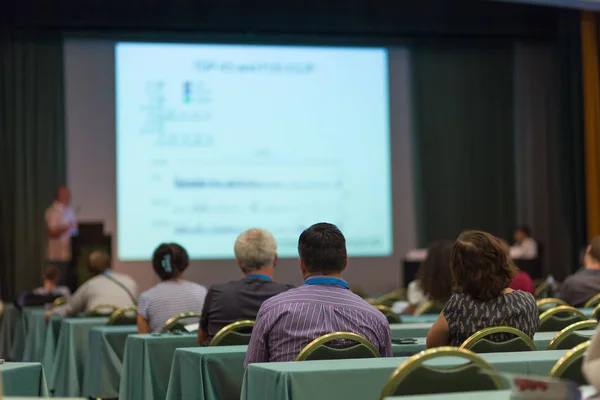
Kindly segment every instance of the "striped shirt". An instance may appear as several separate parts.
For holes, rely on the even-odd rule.
[[[340,286],[327,284],[305,285],[289,290],[265,301],[259,310],[244,364],[246,366],[251,363],[293,361],[304,347],[315,339],[332,332],[351,332],[362,336],[374,344],[383,357],[392,357],[391,336],[388,320],[381,312],[349,290]],[[333,347],[342,348],[354,344],[348,341],[330,344]]]
[[[145,318],[149,322],[150,333],[159,332],[167,320],[182,313],[192,312],[200,314],[202,310],[207,292],[207,290],[204,286],[185,280],[167,280],[160,283],[140,295],[138,310],[138,314]]]

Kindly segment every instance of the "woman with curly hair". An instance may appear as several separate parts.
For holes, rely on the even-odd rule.
[[[499,239],[486,232],[472,230],[463,232],[458,238],[453,246],[450,265],[455,284],[453,294],[427,335],[427,348],[449,345],[458,347],[471,335],[484,328],[492,326],[509,326],[520,330],[532,338],[538,326],[538,312],[535,299],[530,293],[510,289],[511,282],[516,273],[516,268]],[[494,341],[503,341],[509,339],[506,334],[495,334],[488,338]]]

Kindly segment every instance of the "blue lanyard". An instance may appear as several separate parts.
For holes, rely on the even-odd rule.
[[[272,279],[268,276],[261,274],[251,274],[247,276],[248,279],[255,278],[264,280],[268,281],[272,281]]]
[[[310,277],[305,280],[304,284],[309,285],[333,285],[342,287],[349,290],[349,285],[343,280],[339,278],[331,277]]]

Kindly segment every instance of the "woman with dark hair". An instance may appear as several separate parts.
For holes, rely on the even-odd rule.
[[[453,246],[451,258],[451,270],[455,285],[453,294],[427,335],[427,348],[449,345],[458,347],[471,335],[484,328],[492,326],[509,326],[520,330],[532,338],[538,326],[538,312],[535,299],[532,294],[517,290],[512,290],[509,286],[516,273],[516,268],[500,241],[489,233],[478,231],[465,231],[459,237]],[[509,339],[504,333],[488,337],[494,341],[503,341]]]
[[[188,312],[201,313],[207,292],[205,287],[183,279],[183,274],[189,263],[189,258],[185,249],[176,243],[162,243],[154,252],[152,260],[153,269],[163,281],[140,295],[138,310],[138,333],[158,332],[169,318]]]
[[[416,275],[416,279],[408,285],[407,294],[409,305],[404,314],[412,314],[422,306],[429,301],[434,301],[442,307],[451,296],[452,282],[452,278],[450,270],[450,259],[452,248],[452,241],[442,240],[433,243],[429,246],[426,259],[422,262]]]

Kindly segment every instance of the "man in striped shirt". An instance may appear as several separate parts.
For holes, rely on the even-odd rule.
[[[305,230],[300,236],[298,247],[300,258],[300,268],[305,280],[304,285],[280,294],[265,301],[259,310],[245,361],[245,367],[252,363],[290,361],[294,360],[303,348],[316,338],[332,332],[352,332],[364,337],[376,346],[382,356],[392,357],[391,335],[388,321],[380,311],[350,291],[348,285],[342,278],[342,274],[348,263],[344,236],[334,224],[318,223]],[[353,342],[341,341],[330,345],[339,348],[350,346]]]

